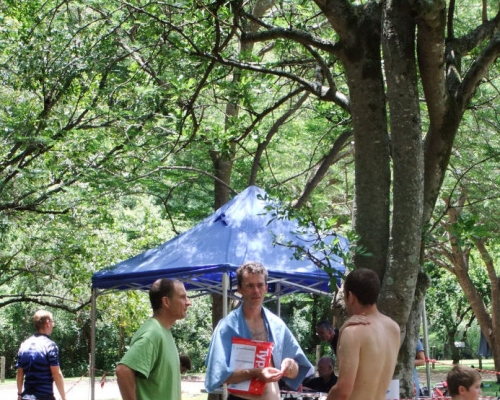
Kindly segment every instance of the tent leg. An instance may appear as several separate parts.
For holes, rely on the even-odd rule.
[[[96,330],[96,301],[97,293],[96,289],[92,289],[91,302],[91,328],[90,359],[89,374],[90,380],[91,400],[95,400],[95,362]]]
[[[224,272],[222,276],[222,282],[223,304],[223,319],[228,313],[228,299],[229,281],[229,277],[227,272]],[[225,384],[223,385],[222,400],[227,400],[228,393],[227,392],[227,385]]]
[[[281,296],[281,284],[279,281],[276,285],[277,301],[277,306],[276,313],[278,317],[281,317],[281,304],[280,300]]]
[[[428,336],[428,328],[427,321],[426,308],[425,297],[423,300],[422,314],[422,318],[424,338],[424,344],[425,354],[428,359],[430,355],[429,351]],[[426,369],[427,387],[429,391],[429,393],[431,392],[430,371],[430,366],[429,362],[426,362]]]
[[[222,317],[224,318],[228,313],[228,299],[229,281],[229,277],[227,273],[228,272],[224,272],[222,276],[222,286],[223,304]]]

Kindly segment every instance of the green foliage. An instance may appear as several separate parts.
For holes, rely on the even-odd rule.
[[[449,342],[448,333],[448,329],[454,329],[461,321],[456,314],[467,304],[467,300],[453,275],[449,274],[433,265],[428,263],[426,272],[430,275],[432,282],[426,296],[427,312],[428,320],[437,322],[433,324],[433,331],[436,336],[437,341],[448,346],[453,345]]]
[[[214,210],[214,178],[227,171],[226,183],[239,191],[248,185],[251,168],[259,170],[254,182],[286,202],[299,197],[341,135],[353,129],[349,100],[345,108],[320,94],[322,86],[347,94],[346,72],[335,51],[326,51],[324,46],[340,47],[339,38],[313,2],[280,2],[266,16],[266,24],[285,29],[286,36],[268,42],[242,43],[238,28],[251,23],[235,4],[196,2],[85,1],[5,1],[0,4],[0,267],[0,322],[6,326],[17,326],[15,334],[4,328],[0,334],[1,351],[12,359],[20,337],[30,334],[29,317],[36,307],[46,306],[58,312],[60,342],[66,370],[78,376],[87,364],[90,285],[92,273],[159,244],[190,227]],[[424,232],[431,253],[452,237],[471,255],[470,275],[488,306],[490,285],[473,242],[485,239],[498,271],[498,215],[499,159],[497,108],[498,65],[481,82],[460,127],[442,195],[429,231]],[[276,218],[298,217],[304,226],[313,226],[319,237],[335,231],[348,237],[353,246],[346,253],[335,240],[329,247],[318,241],[316,249],[327,255],[340,255],[350,269],[352,253],[369,257],[373,254],[358,243],[361,238],[348,228],[353,210],[354,186],[353,147],[349,144],[343,147],[302,210],[276,211]],[[134,331],[150,312],[142,294],[131,292],[99,297],[97,367],[111,371]],[[440,313],[429,310],[432,319],[461,333],[466,329],[456,314],[467,305],[452,277],[437,271],[436,262],[426,266],[434,282],[427,299]],[[209,304],[203,299],[191,308],[191,315],[174,330],[181,351],[190,355],[197,370],[203,370],[203,355],[210,336]],[[315,344],[311,326],[330,305],[304,295],[284,302],[284,317],[311,355]],[[480,17],[480,4],[458,3],[453,32],[457,38],[470,32]],[[444,227],[441,223],[450,206],[456,206],[465,194],[467,199],[456,222]],[[484,43],[460,56],[464,71],[470,68]],[[443,342],[449,341],[447,330],[437,327],[435,336]],[[322,46],[305,46],[302,42],[310,33]],[[424,132],[431,124],[423,104],[421,120]],[[332,291],[336,290],[336,275],[327,262],[323,267],[332,274]],[[228,163],[221,166],[214,162],[218,155]],[[358,17],[366,5],[355,4]],[[291,32],[303,34],[298,41],[291,38]],[[303,250],[297,249],[296,257],[305,257]],[[443,261],[444,252],[435,261]]]
[[[320,342],[316,334],[316,325],[323,320],[332,320],[332,312],[331,307],[332,297],[312,294],[293,294],[281,298],[280,303],[281,317],[297,339],[310,361],[315,365],[316,361],[316,346],[320,346],[320,355],[329,355],[334,356],[330,345],[327,343]],[[271,302],[266,306],[272,311],[276,311],[276,302]]]
[[[202,297],[190,298],[193,305],[189,307],[187,317],[183,320],[177,322],[172,330],[172,332],[178,346],[179,354],[184,354],[190,357],[192,364],[192,372],[205,372],[205,360],[208,350],[208,348],[212,334],[211,303],[210,296],[200,296]]]
[[[441,358],[453,358],[452,350],[455,341],[465,341],[466,347],[461,350],[461,357],[468,358],[475,358],[479,344],[479,333],[480,329],[475,320],[469,301],[453,275],[427,262],[425,271],[430,275],[432,283],[427,293],[426,299],[427,317],[430,322],[429,347],[435,347]],[[489,290],[486,273],[480,265],[471,267],[470,275],[474,277],[474,285],[478,289],[487,307],[490,303]]]
[[[88,352],[90,340],[90,330],[88,313],[83,312],[74,314],[53,310],[55,325],[53,333],[50,337],[59,345],[61,367],[65,375],[70,376],[84,376],[88,374]],[[6,377],[15,377],[15,365],[18,348],[22,341],[26,339],[34,333],[33,316],[36,310],[42,308],[33,304],[24,303],[18,303],[2,310],[2,326],[10,328],[5,330],[2,336],[2,342],[0,349],[0,353],[6,357]]]
[[[114,204],[114,208],[102,214],[96,204],[92,207],[79,206],[78,211],[60,218],[48,220],[33,213],[21,236],[21,229],[13,230],[11,225],[2,242],[3,263],[10,257],[11,270],[4,270],[1,276],[10,284],[0,286],[0,302],[4,304],[0,314],[9,326],[20,326],[13,331],[3,330],[1,335],[4,346],[0,351],[7,356],[11,366],[21,337],[27,337],[32,331],[31,317],[36,309],[46,307],[55,313],[58,321],[53,336],[61,350],[61,361],[67,376],[79,376],[88,372],[88,357],[90,345],[90,312],[88,304],[90,293],[89,289],[91,274],[96,271],[158,244],[166,240],[169,229],[161,218],[161,210],[146,199],[129,197],[125,205]],[[150,309],[149,303],[143,304],[136,292],[129,291],[109,296],[100,296],[97,329],[96,367],[105,371],[114,371],[114,366],[123,349],[125,335],[131,336]]]

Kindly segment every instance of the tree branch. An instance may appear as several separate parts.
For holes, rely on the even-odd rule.
[[[348,130],[341,133],[341,134],[335,141],[328,154],[324,158],[316,172],[309,180],[306,185],[299,198],[294,202],[293,207],[299,209],[308,199],[313,191],[326,175],[331,165],[333,165],[338,159],[340,152],[346,145],[352,136],[352,131]]]
[[[270,29],[253,33],[243,32],[241,36],[242,42],[260,42],[278,39],[289,39],[301,44],[314,47],[334,55],[339,51],[339,46],[327,40],[317,37],[307,32],[306,32],[292,28],[270,28]]]
[[[74,302],[78,304],[76,307],[71,307],[67,305],[68,299],[46,294],[33,294],[29,296],[22,295],[8,296],[0,296],[2,299],[10,297],[8,300],[4,300],[0,301],[0,308],[6,307],[11,304],[20,303],[32,303],[37,304],[43,306],[47,306],[67,311],[71,313],[75,313],[81,310],[90,304],[91,300],[89,299],[82,303]],[[42,298],[51,298],[56,299],[53,301],[45,300]]]
[[[430,131],[438,129],[443,121],[443,117],[446,111],[447,100],[448,96],[445,83],[445,72],[444,68],[445,62],[444,32],[445,28],[445,13],[444,2],[418,2],[423,6],[432,3],[433,7],[417,9],[417,14],[420,16],[416,18],[418,28],[417,45],[417,53],[418,63],[430,121]]]
[[[460,85],[456,96],[461,108],[462,112],[466,110],[464,109],[469,105],[472,98],[475,93],[477,88],[481,81],[486,75],[490,67],[496,60],[500,51],[500,33],[497,33],[491,40],[474,62],[465,75],[461,85]]]

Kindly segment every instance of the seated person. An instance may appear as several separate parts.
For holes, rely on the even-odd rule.
[[[316,327],[316,333],[321,342],[325,342],[329,343],[331,348],[335,355],[337,354],[337,346],[339,334],[339,330],[333,327],[332,323],[326,320],[318,323]]]
[[[328,393],[333,385],[337,382],[337,377],[334,372],[334,361],[332,357],[322,357],[319,361],[317,366],[318,372],[319,377],[310,378],[306,379],[303,383],[304,390],[310,389],[312,391]]]

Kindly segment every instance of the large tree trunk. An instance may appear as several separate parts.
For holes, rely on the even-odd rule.
[[[212,151],[211,155],[215,171],[215,176],[223,182],[227,184],[227,186],[216,180],[214,182],[214,210],[219,208],[230,200],[230,194],[229,187],[233,161],[232,156],[224,155],[218,152]],[[214,329],[223,316],[223,295],[213,293],[211,296],[212,298],[212,325]],[[208,400],[217,400],[221,398],[221,396],[217,394],[209,394]]]
[[[400,380],[400,390],[402,397],[410,397],[414,394],[413,375],[413,367],[420,323],[420,318],[426,284],[416,285],[419,274],[423,207],[423,149],[415,53],[415,24],[408,1],[387,2],[384,10],[382,43],[389,109],[393,168],[393,209],[388,267],[385,274],[392,278],[384,280],[383,291],[379,305],[382,310],[392,310],[391,315],[401,326],[403,340],[395,373]],[[418,299],[414,296],[417,288],[419,294]],[[403,320],[408,322],[402,326]]]
[[[346,68],[347,78],[351,100],[351,112],[353,123],[355,166],[355,194],[353,214],[353,226],[359,237],[359,243],[371,256],[355,254],[354,261],[357,267],[364,267],[375,270],[382,280],[386,268],[388,255],[390,208],[390,162],[389,139],[387,130],[386,105],[380,55],[380,35],[380,8],[373,4],[371,13],[366,13],[365,18],[359,20],[350,28],[356,30],[356,34],[351,36],[340,56]]]
[[[420,123],[416,69],[416,59],[407,55],[414,53],[414,36],[415,24],[408,13],[407,6],[403,1],[400,5],[391,3],[384,12],[383,33],[380,25],[382,11],[377,4],[368,4],[362,18],[349,26],[349,33],[344,40],[344,47],[339,56],[345,66],[351,101],[351,114],[353,119],[355,151],[355,202],[353,220],[354,228],[359,237],[359,243],[371,256],[355,255],[355,267],[366,267],[376,271],[383,282],[382,292],[379,304],[380,309],[398,322],[402,330],[402,339],[405,339],[407,322],[412,327],[411,334],[404,343],[395,376],[408,384],[402,387],[402,397],[412,396],[414,387],[410,387],[421,303],[414,303],[416,285],[419,274],[422,214],[423,210],[423,158],[422,135]],[[381,44],[385,50],[384,66],[387,83],[387,98],[385,92],[380,54]],[[387,132],[386,99],[390,110],[391,141]],[[390,195],[391,189],[391,177],[390,166],[391,156],[394,168],[392,207]],[[330,16],[326,7],[325,12],[336,29],[343,23]],[[424,290],[419,290],[419,300],[423,297]]]
[[[497,30],[496,23],[486,24],[474,39],[460,41],[453,37],[452,19],[448,20],[449,38],[446,34],[446,3],[442,1],[422,3],[399,0],[358,4],[336,0],[314,0],[335,32],[335,39],[318,40],[312,32],[302,30],[292,17],[288,27],[273,26],[273,18],[262,22],[258,33],[242,32],[242,40],[250,42],[270,42],[278,38],[303,44],[325,72],[330,67],[316,50],[324,51],[342,64],[349,92],[349,102],[340,102],[334,76],[330,74],[327,88],[319,90],[303,77],[294,76],[293,82],[299,82],[320,99],[344,104],[352,119],[355,154],[355,194],[353,210],[353,225],[358,238],[358,246],[365,254],[354,254],[355,267],[367,267],[377,272],[383,281],[380,309],[398,322],[402,330],[403,346],[397,373],[405,381],[411,382],[409,371],[413,368],[414,344],[417,336],[422,300],[428,280],[424,277],[421,268],[423,264],[422,227],[428,225],[447,169],[454,140],[462,115],[476,88],[499,52],[494,39],[481,57],[469,70],[466,77],[460,77],[460,62],[456,55],[469,52],[487,36],[491,39]],[[423,144],[418,77],[424,91],[429,128]],[[262,64],[265,73],[274,73],[273,66]],[[402,396],[410,396],[409,385],[404,386]],[[276,76],[283,76],[283,70],[276,66]],[[394,173],[391,187],[391,161]],[[286,76],[292,77],[294,73],[287,70]],[[389,106],[390,118],[386,117]]]
[[[496,272],[492,257],[490,255],[485,245],[485,240],[475,239],[475,244],[480,253],[487,270],[491,285],[491,319],[486,318],[485,312],[481,312],[482,319],[479,323],[483,332],[492,351],[494,361],[495,371],[500,372],[500,279]],[[498,384],[500,382],[500,375],[498,372],[496,375]],[[480,305],[482,303],[476,303],[476,305]]]

